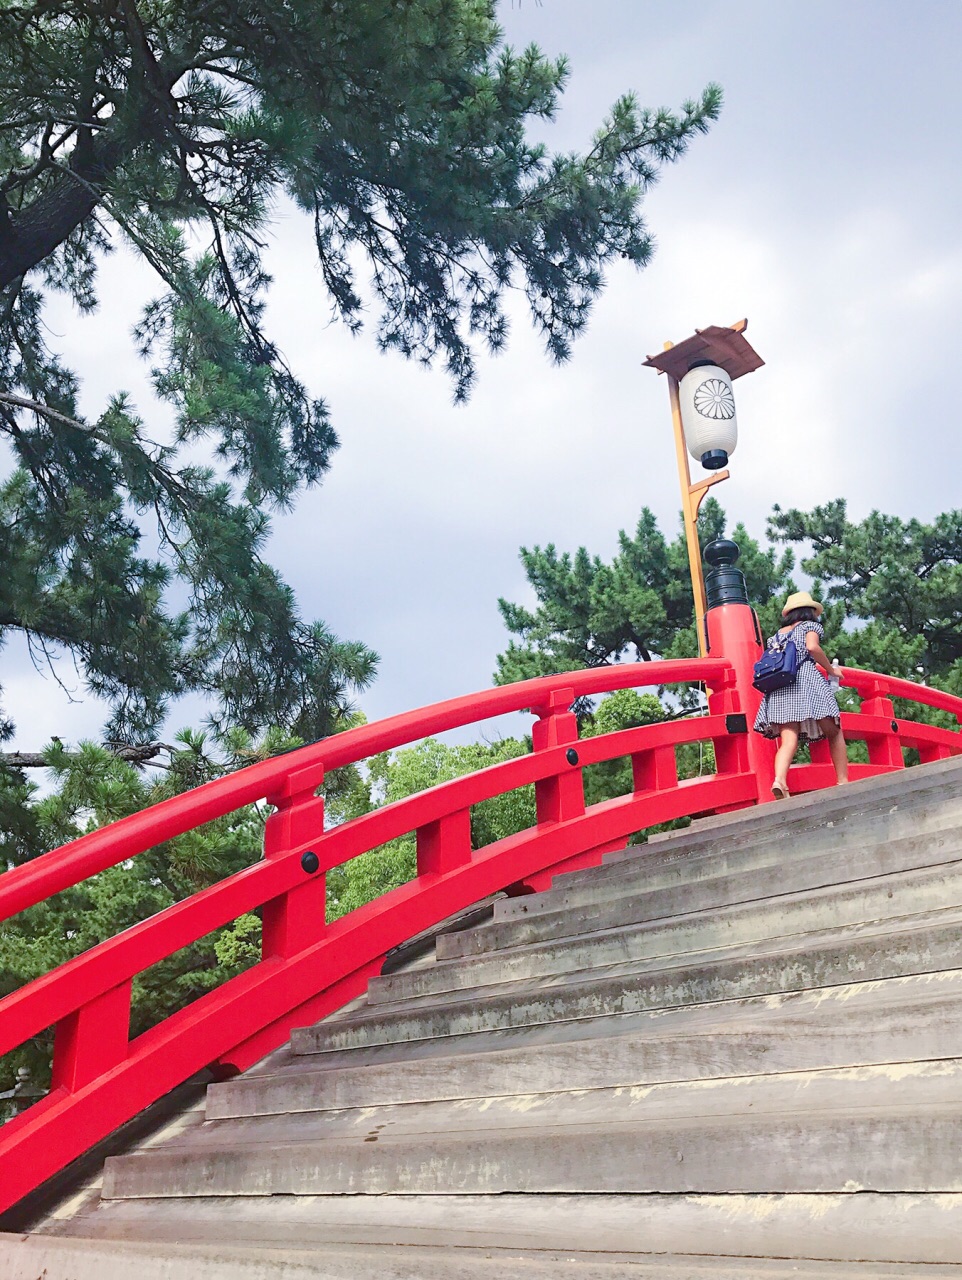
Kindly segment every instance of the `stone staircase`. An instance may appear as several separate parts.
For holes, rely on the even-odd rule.
[[[773,1280],[777,1277],[962,1277],[962,758],[703,822],[607,857],[603,866],[558,878],[549,893],[496,901],[489,923],[437,937],[436,954],[372,981],[366,999],[311,1028],[241,1078],[209,1086],[205,1103],[138,1148],[106,1161],[101,1186],[59,1207],[27,1236],[0,1243],[2,1280],[111,1280],[116,1277],[265,1280],[301,1277],[476,1280],[570,1275],[578,1280]]]

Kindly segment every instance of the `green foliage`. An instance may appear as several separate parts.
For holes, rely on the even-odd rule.
[[[0,924],[0,998],[87,949],[254,862],[261,856],[265,813],[250,806],[169,841],[100,874]],[[57,743],[44,754],[55,787],[44,797],[16,769],[0,768],[0,806],[15,819],[4,826],[0,852],[7,866],[21,864],[49,849],[276,751],[299,744],[276,733],[257,745],[236,730],[226,748],[215,756],[205,735],[188,732],[177,735],[177,746],[161,778],[149,777],[97,745],[86,743],[70,755]],[[245,915],[232,925],[200,940],[139,975],[133,986],[131,1034],[138,1034],[248,965],[258,954],[259,920]],[[47,1032],[0,1060],[0,1090],[11,1087],[17,1067],[28,1066],[33,1084],[42,1084],[49,1070],[52,1041]]]
[[[442,359],[461,399],[474,381],[473,341],[498,350],[506,341],[505,295],[522,288],[550,356],[565,359],[615,258],[644,266],[653,246],[639,208],[661,165],[676,160],[719,113],[721,92],[714,85],[678,113],[642,110],[630,95],[618,99],[585,154],[554,155],[527,137],[528,125],[554,117],[568,74],[566,60],[503,47],[492,0],[274,0],[193,5],[127,0],[112,5],[23,0],[0,7],[0,430],[14,462],[0,486],[0,630],[24,630],[39,647],[65,648],[77,658],[89,687],[112,705],[109,738],[126,741],[152,735],[176,696],[195,689],[212,699],[214,724],[258,732],[276,723],[307,739],[333,731],[374,672],[374,654],[301,617],[288,587],[261,558],[270,510],[324,477],[337,441],[325,402],[309,394],[263,328],[269,278],[262,259],[278,203],[291,200],[312,220],[319,272],[334,312],[356,330],[366,309],[374,312],[378,343],[424,362]],[[121,389],[91,422],[78,414],[78,378],[49,347],[42,306],[49,291],[65,292],[83,312],[97,307],[97,263],[118,242],[137,253],[157,275],[159,293],[142,314],[135,339],[170,419],[149,431]]]
[[[365,776],[357,776],[354,786],[327,807],[335,821],[343,821],[464,775],[524,755],[531,744],[507,737],[496,742],[449,746],[429,737],[417,745],[372,758]],[[333,920],[414,877],[416,873],[416,840],[412,832],[328,872],[328,916]],[[535,823],[534,788],[527,786],[474,805],[471,815],[472,848],[478,849]]]
[[[697,655],[697,642],[692,621],[693,605],[684,533],[669,543],[658,528],[652,511],[644,508],[632,538],[622,530],[618,535],[619,550],[609,564],[580,547],[574,555],[558,552],[554,544],[520,550],[520,557],[537,602],[534,611],[502,599],[497,602],[507,629],[516,637],[497,658],[496,682],[502,684],[559,671],[608,665],[625,659],[636,661]],[[742,550],[739,565],[746,574],[751,599],[756,603],[763,625],[774,622],[783,596],[794,587],[789,576],[793,563],[792,554],[763,550],[740,524],[732,533]],[[717,501],[710,497],[704,504],[698,528],[702,546],[725,534],[725,516]]]
[[[941,514],[929,525],[915,519],[906,521],[874,511],[858,525],[848,520],[844,498],[806,512],[775,509],[769,522],[769,536],[781,542],[808,545],[811,553],[801,561],[801,568],[817,582],[826,600],[836,605],[850,623],[842,642],[843,661],[916,681],[921,679],[956,692],[962,690],[962,509]]]
[[[221,971],[219,978],[226,978],[240,972],[261,960],[261,920],[257,915],[248,913],[238,918],[231,926],[222,930],[214,941],[214,952]]]

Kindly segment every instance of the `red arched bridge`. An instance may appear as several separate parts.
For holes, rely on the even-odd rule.
[[[0,1001],[0,1055],[51,1027],[55,1029],[52,1081],[48,1094],[0,1129],[0,1210],[6,1209],[161,1096],[206,1066],[225,1073],[243,1070],[286,1041],[293,1026],[312,1023],[362,993],[390,949],[478,900],[505,888],[515,892],[542,889],[559,871],[594,864],[638,830],[676,818],[746,807],[770,798],[770,744],[747,733],[758,700],[747,678],[756,649],[753,629],[747,639],[719,646],[732,656],[614,666],[542,678],[462,697],[356,729],[235,773],[94,832],[0,876],[0,921],[206,822],[261,800],[275,808],[266,825],[264,859],[94,947]],[[535,716],[531,753],[438,786],[325,830],[323,787],[326,772],[444,731],[525,709]],[[259,909],[263,918],[262,958],[254,966],[132,1040],[129,1035],[131,983],[139,973],[240,915]],[[846,669],[843,682],[861,697],[860,711],[842,716],[846,736],[867,743],[868,763],[852,767],[854,779],[903,767],[905,747],[927,762],[962,753],[962,733],[895,717],[893,697],[949,712],[962,724],[962,699],[886,676]],[[707,689],[707,714],[581,739],[571,705],[576,698],[615,690],[701,681]],[[325,872],[412,830],[417,836],[417,877],[332,923],[325,921]],[[537,821],[531,828],[476,850],[471,845],[470,808],[486,799],[531,784],[535,787]],[[585,808],[582,768],[625,756],[632,760],[632,792]],[[835,777],[823,744],[814,745],[811,763],[794,768],[789,778],[794,792],[831,786]],[[713,744],[716,773],[679,781],[674,748],[696,742]]]

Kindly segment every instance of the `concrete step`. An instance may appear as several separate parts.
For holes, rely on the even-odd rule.
[[[697,1135],[673,1125],[618,1125],[583,1130],[574,1126],[544,1130],[442,1135],[401,1135],[364,1146],[361,1138],[229,1149],[184,1161],[171,1151],[106,1178],[104,1197],[219,1195],[225,1196],[443,1194],[710,1193],[836,1193],[857,1188],[887,1192],[948,1193],[959,1186],[957,1152],[962,1141],[962,1117],[950,1110],[933,1108],[880,1116],[834,1113],[793,1118],[739,1117],[739,1124],[700,1121]]]
[[[164,1145],[164,1154],[177,1158],[188,1172],[192,1160],[218,1158],[222,1153],[277,1146],[313,1148],[341,1141],[386,1142],[408,1136],[425,1137],[529,1131],[535,1138],[549,1129],[599,1128],[724,1119],[743,1116],[803,1114],[860,1110],[873,1113],[926,1107],[962,1111],[962,1059],[943,1059],[800,1071],[579,1089],[544,1090],[407,1104],[375,1103],[360,1107],[266,1115],[209,1122]],[[159,1162],[154,1149],[110,1159],[112,1186],[122,1185],[125,1168],[143,1169]]]
[[[647,843],[606,854],[601,865],[611,869],[642,854],[671,858],[710,849],[731,850],[773,838],[781,841],[799,835],[815,838],[826,828],[842,835],[847,828],[864,826],[873,831],[872,838],[887,839],[924,830],[922,825],[931,821],[939,828],[958,818],[958,805],[962,797],[962,756],[909,770],[860,781],[843,788],[807,794],[784,802],[749,808],[697,820],[685,829],[652,835]],[[555,886],[570,886],[599,874],[599,868],[589,868],[556,877]],[[914,826],[905,824],[903,815],[910,812]],[[887,823],[892,829],[885,834]]]
[[[683,1019],[683,1029],[701,1026],[700,1018],[716,1022],[721,1011],[731,1008],[744,1012],[759,1007],[775,1012],[787,1008],[792,1001],[812,1000],[827,1006],[832,1000],[850,1001],[858,991],[888,991],[904,984],[919,984],[920,1000],[930,988],[947,984],[950,992],[960,971],[940,968],[931,972],[913,973],[905,977],[890,977],[756,995],[662,1005],[621,1012],[600,1007],[581,1016],[526,1022],[522,1017],[516,1025],[466,1030],[421,1038],[299,1052],[295,1052],[290,1043],[244,1074],[243,1082],[262,1076],[279,1077],[298,1075],[306,1071],[331,1072],[346,1067],[350,1071],[452,1057],[524,1050],[537,1046],[555,1046],[583,1040],[596,1040],[674,1024],[675,1019]]]
[[[464,932],[449,934],[437,940],[438,959],[480,954],[551,938],[571,937],[579,933],[779,897],[791,893],[846,884],[962,860],[962,827],[931,835],[894,841],[883,845],[863,845],[842,855],[834,849],[820,856],[786,857],[785,847],[773,846],[766,852],[766,861],[724,872],[736,859],[724,859],[705,869],[714,873],[691,881],[688,864],[663,871],[660,878],[668,884],[646,886],[641,878],[613,895],[610,882],[586,883],[571,891],[559,890],[551,895],[539,895],[540,901],[530,908],[514,905],[511,916]]]
[[[646,892],[695,885],[725,877],[746,876],[780,867],[800,872],[808,864],[834,859],[838,878],[844,878],[844,870],[854,859],[878,849],[883,858],[887,851],[903,848],[917,851],[913,865],[926,865],[925,849],[942,841],[945,848],[958,847],[962,840],[962,801],[956,818],[939,811],[920,816],[899,810],[897,823],[876,821],[849,827],[828,826],[789,844],[773,835],[731,846],[711,844],[687,850],[671,845],[637,846],[637,855],[614,864],[591,868],[592,874],[581,872],[555,878],[554,887],[541,893],[500,899],[492,907],[493,924],[569,907],[578,907]],[[488,920],[478,923],[489,928]]]
[[[380,1107],[214,1123],[194,1132],[189,1141],[106,1161],[103,1198],[225,1196],[552,1193],[740,1194],[836,1193],[858,1189],[882,1192],[951,1193],[959,1188],[958,1152],[962,1145],[962,1062],[946,1061],[772,1076]]]
[[[896,1264],[880,1270],[876,1264],[801,1263],[752,1259],[673,1257],[648,1258],[635,1254],[503,1250],[482,1247],[438,1248],[335,1246],[309,1248],[292,1241],[282,1248],[199,1244],[51,1240],[45,1237],[0,1237],[0,1253],[5,1263],[4,1280],[127,1280],[132,1274],[140,1280],[504,1280],[509,1277],[551,1280],[569,1275],[580,1280],[616,1280],[621,1276],[642,1280],[820,1280],[898,1280],[923,1274],[931,1280],[958,1280],[962,1269],[949,1266],[908,1267]]]
[[[341,1067],[317,1066],[317,1056],[307,1056],[282,1073],[243,1077],[209,1087],[206,1118],[214,1120],[453,1099],[497,1097],[518,1093],[592,1089],[930,1059],[962,1057],[962,969],[950,973],[677,1009],[665,1012],[603,1017],[550,1025],[551,1039],[539,1027],[450,1038],[451,1050],[445,1057],[418,1055],[402,1059],[394,1045],[381,1050],[384,1063],[357,1066],[358,1051],[345,1053]]]
[[[955,910],[837,930],[817,932],[675,956],[658,955],[607,966],[588,975],[566,972],[553,981],[509,982],[480,991],[454,991],[397,1006],[376,1007],[339,1022],[326,1022],[292,1031],[291,1046],[295,1056],[516,1027],[757,996],[962,968],[962,912]]]
[[[334,1244],[421,1247],[477,1248],[498,1256],[505,1250],[623,1254],[661,1266],[681,1254],[685,1266],[706,1265],[685,1280],[729,1276],[712,1270],[714,1256],[726,1259],[737,1275],[754,1276],[749,1267],[776,1267],[769,1259],[786,1259],[800,1277],[831,1275],[838,1280],[892,1280],[904,1274],[956,1279],[962,1259],[962,1194],[927,1196],[863,1192],[826,1195],[612,1196],[336,1196],[252,1197],[235,1201],[220,1197],[193,1198],[188,1214],[182,1201],[164,1199],[108,1202],[87,1218],[61,1224],[61,1230],[99,1239],[224,1243],[255,1241],[281,1248]],[[820,1272],[814,1264],[822,1260],[830,1270]]]
[[[952,794],[958,795],[962,786],[962,754],[951,758],[858,780],[847,785],[796,795],[785,801],[718,814],[695,817],[688,828],[656,833],[649,838],[653,842],[669,841],[684,837],[696,837],[721,828],[733,833],[743,824],[755,818],[775,825],[800,820],[806,823],[843,811],[871,813],[890,803],[900,806],[916,803],[918,797],[938,800]],[[617,858],[617,850],[609,856]]]
[[[681,914],[667,920],[619,922],[616,905],[596,932],[537,940],[537,920],[523,920],[514,925],[529,942],[492,952],[479,951],[484,944],[483,930],[452,936],[464,949],[463,954],[425,968],[372,979],[368,991],[368,1004],[395,1004],[413,998],[472,988],[480,993],[489,984],[570,973],[627,961],[679,955],[820,930],[839,929],[962,906],[962,863],[947,864],[779,896],[761,900]]]

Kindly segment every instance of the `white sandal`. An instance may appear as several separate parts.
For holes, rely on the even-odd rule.
[[[773,796],[776,800],[784,800],[790,798],[790,794],[785,784],[777,779],[773,782],[771,789]]]

